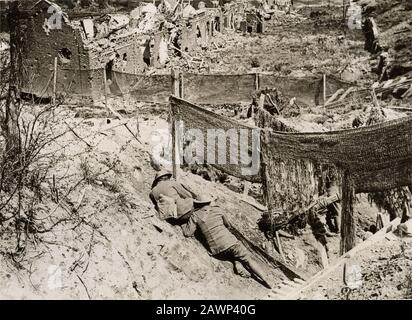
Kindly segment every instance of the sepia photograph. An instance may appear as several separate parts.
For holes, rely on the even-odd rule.
[[[256,316],[263,313],[263,304],[289,300],[412,300],[412,0],[0,0],[0,300],[145,300],[151,317],[190,318],[197,316]]]

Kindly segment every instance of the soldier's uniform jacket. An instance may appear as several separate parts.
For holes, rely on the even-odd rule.
[[[193,194],[186,189],[183,185],[173,180],[168,180],[164,181],[159,181],[156,186],[152,190],[150,196],[154,201],[155,199],[159,211],[166,210],[168,208],[162,208],[162,205],[168,202],[159,201],[165,196],[174,199],[175,201],[177,212],[177,216],[179,217],[187,213],[191,212],[194,208],[193,198]]]
[[[216,205],[211,205],[203,208],[193,213],[193,214],[189,219],[187,223],[181,226],[184,234],[187,237],[192,236],[198,227],[199,227],[209,247],[209,249],[212,255],[218,254],[228,249],[239,242],[237,238],[228,230],[229,224],[220,207]]]

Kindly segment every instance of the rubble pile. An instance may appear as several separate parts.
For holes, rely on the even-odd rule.
[[[227,29],[224,34],[217,33],[213,38],[210,45],[206,48],[197,50],[192,53],[198,62],[204,61],[200,70],[195,63],[190,68],[187,64],[182,63],[186,68],[197,72],[232,73],[268,72],[284,76],[299,77],[328,73],[338,75],[341,79],[349,81],[356,81],[360,83],[371,82],[372,77],[370,72],[369,55],[363,50],[364,44],[362,37],[355,37],[347,35],[332,28],[318,28],[310,17],[303,12],[295,11],[288,12],[275,11],[270,19],[265,22],[265,30],[263,34],[251,34]],[[341,16],[328,11],[328,14],[319,19],[335,21],[341,23]]]
[[[409,1],[399,0],[363,0],[359,2],[363,9],[363,14],[368,23],[366,26],[366,41],[376,45],[370,49],[374,55],[375,72],[380,75],[381,80],[385,80],[389,79],[412,72],[412,52],[410,44],[412,40],[412,8]]]

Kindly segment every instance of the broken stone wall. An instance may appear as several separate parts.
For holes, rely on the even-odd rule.
[[[155,68],[162,67],[165,63],[168,58],[168,48],[167,43],[168,35],[166,32],[162,31],[155,34],[154,33],[153,40],[154,45],[153,47],[152,58],[153,56],[152,64]]]
[[[131,34],[126,34],[111,40],[105,39],[102,40],[111,42],[107,47],[102,48],[93,44],[93,46],[89,46],[88,51],[90,59],[90,74],[92,86],[92,95],[97,96],[104,93],[104,69],[106,72],[106,79],[109,92],[118,90],[114,77],[114,73],[142,74],[150,64],[149,60],[147,65],[144,59],[145,50],[151,50],[151,36],[147,35]]]
[[[180,49],[184,52],[189,52],[194,49],[200,47],[205,47],[209,45],[216,32],[223,32],[225,27],[225,16],[221,9],[213,8],[209,8],[205,10],[204,14],[194,17],[190,19],[183,19],[180,21],[181,35],[181,47]]]
[[[364,23],[363,28],[365,36],[365,49],[370,52],[372,53],[376,53],[380,51],[381,47],[379,41],[379,37],[377,24],[373,18],[367,18]]]
[[[105,68],[110,62],[112,65],[112,70],[115,71],[133,73],[137,74],[143,72],[147,66],[144,61],[143,57],[144,51],[147,45],[147,41],[150,41],[151,37],[147,35],[131,34],[126,34],[113,39],[101,39],[94,43],[88,46],[88,50],[90,58],[90,68],[92,70]]]
[[[144,53],[146,49],[153,51],[151,39],[154,37],[147,35],[142,35],[130,32],[114,36],[110,36],[94,39],[96,22],[90,19],[71,21],[62,17],[57,26],[53,22],[51,14],[47,12],[48,7],[38,7],[31,13],[31,17],[23,22],[27,24],[27,37],[24,42],[23,57],[24,68],[23,91],[39,96],[48,97],[52,96],[53,91],[54,60],[57,56],[57,75],[56,92],[61,94],[80,95],[99,98],[104,92],[104,72],[105,68],[109,89],[112,81],[112,72],[117,71],[138,74],[142,74],[150,63],[146,64],[144,60]]]
[[[196,17],[189,20],[183,20],[181,26],[182,33],[181,36],[181,49],[185,52],[189,52],[194,49],[198,47],[205,46],[207,45],[210,39],[207,35],[208,33],[208,21],[210,27],[210,19],[209,15],[205,15],[200,17]]]
[[[196,29],[196,25],[191,22],[187,20],[183,20],[181,23],[181,50],[184,52],[190,52],[196,45],[196,35],[195,31]]]
[[[237,27],[236,29],[243,31],[241,32],[254,33],[263,33],[264,29],[265,21],[261,21],[256,14],[257,13],[246,13],[244,17],[244,18],[241,19],[241,23]]]
[[[74,94],[86,95],[91,93],[91,80],[88,71],[90,67],[88,53],[84,48],[79,30],[73,29],[63,18],[60,25],[52,25],[51,15],[47,12],[47,8],[38,8],[28,20],[21,21],[22,24],[27,24],[27,30],[25,34],[25,38],[23,50],[23,63],[24,67],[23,82],[23,91],[32,93],[38,96],[51,96],[53,92],[53,83],[54,61],[57,56],[58,66],[56,92],[70,92]]]

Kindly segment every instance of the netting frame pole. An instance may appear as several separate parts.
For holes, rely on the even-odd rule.
[[[108,100],[107,93],[108,89],[107,84],[107,77],[106,68],[103,68],[103,72],[104,88],[104,93],[105,105],[107,114],[107,118],[109,118],[110,112],[108,104]]]
[[[178,151],[176,135],[176,119],[173,105],[170,101],[170,117],[171,125],[172,147],[172,174],[174,179],[177,180],[177,167]],[[181,96],[180,75],[177,69],[173,68],[171,69],[172,87],[172,95],[179,97]]]
[[[172,140],[172,172],[173,178],[177,180],[177,160],[176,162],[177,157],[176,152],[177,154],[176,142],[177,144],[176,133],[176,120],[174,116],[174,112],[171,110],[171,115],[172,126],[171,130]],[[171,108],[172,110],[173,108],[173,106],[171,104]]]
[[[326,112],[326,74],[323,74],[323,102],[324,112]]]
[[[354,214],[355,189],[354,184],[353,177],[350,171],[346,169],[343,174],[342,189],[342,203],[341,224],[341,228],[340,251],[340,255],[342,255],[349,251],[356,246],[356,226]]]
[[[54,67],[53,84],[53,91],[52,104],[55,105],[56,103],[56,97],[57,77],[57,71],[58,59],[56,56],[54,59]]]
[[[179,81],[178,82],[179,90],[178,97],[182,99],[184,99],[184,76],[182,72],[180,72],[178,76]]]
[[[172,89],[172,95],[177,96],[175,97],[180,97],[180,93],[179,78],[179,72],[177,69],[173,68],[171,70]]]
[[[258,91],[260,90],[260,73],[255,73],[255,90]]]

